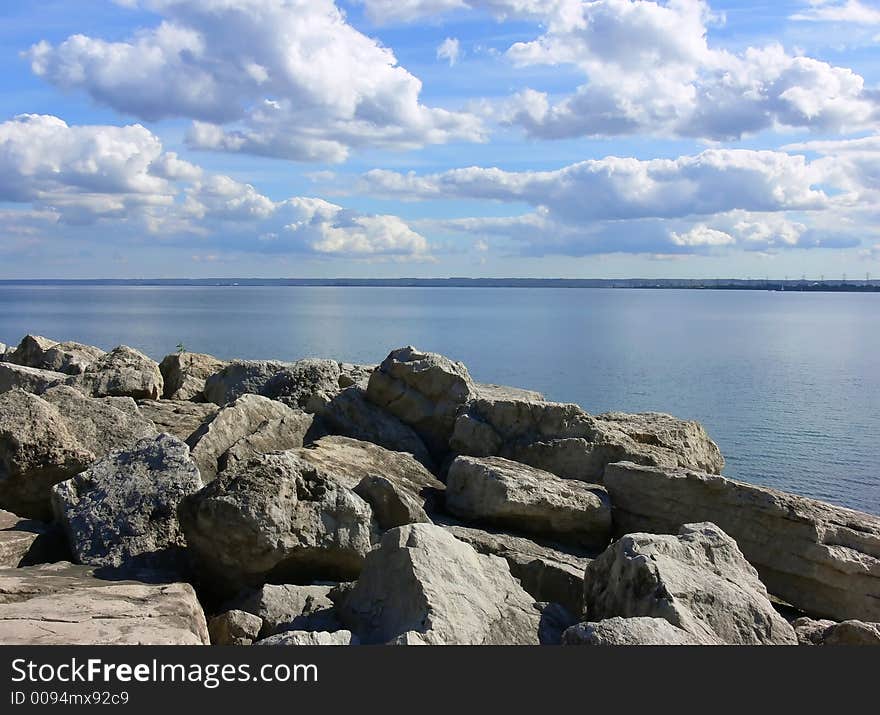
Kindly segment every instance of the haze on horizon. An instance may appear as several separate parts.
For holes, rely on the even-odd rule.
[[[0,279],[38,278],[259,277],[762,277],[859,278],[880,273],[880,2],[869,0],[800,0],[778,3],[686,0],[183,0],[84,0],[80,2],[7,0],[0,11],[2,72],[0,96]]]

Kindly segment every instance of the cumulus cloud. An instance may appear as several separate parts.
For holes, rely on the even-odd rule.
[[[246,153],[305,161],[343,161],[352,149],[372,147],[401,149],[454,140],[482,140],[484,131],[479,120],[470,114],[429,107],[420,102],[421,81],[399,65],[392,51],[352,27],[332,0],[142,0],[125,3],[156,12],[164,18],[159,26],[140,31],[125,41],[112,41],[76,34],[57,45],[42,41],[26,52],[34,72],[60,88],[83,90],[98,102],[148,121],[177,116],[196,120],[188,137],[192,146],[203,149]]]
[[[831,0],[810,0],[807,4],[809,8],[792,15],[790,19],[802,21],[837,22],[869,24],[880,24],[880,9],[869,6],[859,0],[846,0],[842,2]]]
[[[375,260],[431,260],[429,242],[396,216],[363,214],[317,198],[295,197],[277,202],[260,193],[255,187],[227,176],[209,174],[172,152],[164,152],[160,139],[142,126],[71,126],[55,116],[24,115],[0,124],[0,201],[29,206],[2,213],[6,245],[30,245],[32,241],[56,233],[58,222],[91,226],[112,233],[114,241],[151,234],[167,241],[187,241],[194,235],[230,251],[305,254]],[[275,241],[259,241],[264,236],[275,236]]]
[[[437,48],[436,56],[440,60],[448,61],[450,67],[454,66],[460,57],[461,52],[460,43],[457,38],[446,38]]]

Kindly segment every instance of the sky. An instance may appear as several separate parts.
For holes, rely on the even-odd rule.
[[[208,277],[688,277],[880,278],[880,0],[795,0],[788,2],[669,0],[107,0],[3,0],[0,20],[0,279]]]

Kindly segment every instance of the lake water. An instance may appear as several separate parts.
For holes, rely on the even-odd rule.
[[[13,344],[29,332],[111,348],[123,342],[159,359],[181,342],[189,349],[222,357],[295,359],[310,356],[357,362],[379,362],[393,348],[410,344],[464,361],[476,380],[537,389],[553,400],[579,403],[590,412],[658,410],[703,422],[728,460],[725,475],[880,514],[880,294],[845,294],[652,290],[451,288],[0,286],[0,341]]]

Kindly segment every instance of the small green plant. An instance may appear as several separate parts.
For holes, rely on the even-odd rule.
[[[187,349],[185,345],[181,342],[176,347],[178,355],[182,355],[187,352]]]

